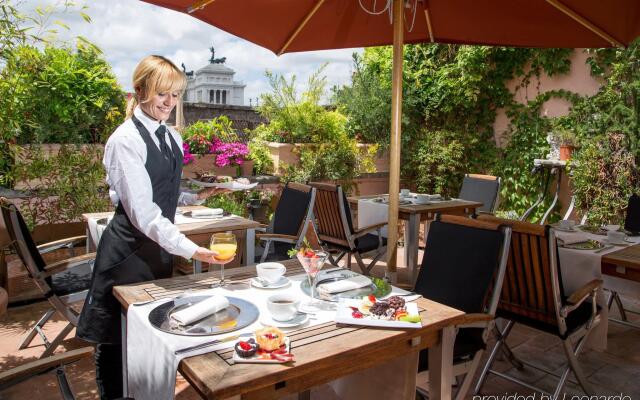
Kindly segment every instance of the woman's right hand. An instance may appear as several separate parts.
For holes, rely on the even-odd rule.
[[[220,260],[215,257],[219,254],[204,247],[199,247],[194,254],[192,258],[199,261],[214,264],[226,264],[232,261],[234,257],[224,260]]]

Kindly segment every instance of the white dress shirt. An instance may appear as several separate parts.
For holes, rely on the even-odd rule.
[[[152,183],[145,167],[147,155],[147,147],[142,137],[131,119],[128,119],[114,131],[106,143],[103,161],[107,174],[106,181],[109,186],[109,194],[111,202],[116,206],[121,203],[132,224],[149,238],[156,242],[169,253],[181,256],[187,259],[191,258],[199,246],[186,238],[170,220],[162,216],[161,210],[157,204],[153,202]],[[154,133],[163,121],[159,122],[148,117],[136,106],[134,114],[148,130],[152,141],[160,148],[158,138]],[[201,204],[195,193],[181,192],[178,203],[184,205]],[[165,135],[166,144],[170,146],[168,135],[171,134],[182,153],[182,137],[174,129],[168,128]]]

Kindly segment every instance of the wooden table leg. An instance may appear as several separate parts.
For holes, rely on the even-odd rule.
[[[455,339],[455,330],[454,326],[444,327],[441,333],[441,339],[439,343],[428,350],[429,364],[429,400],[450,400],[452,393],[453,357],[453,347]]]
[[[243,266],[249,265],[253,265],[255,262],[255,229],[247,229],[246,232],[245,245],[245,249]]]
[[[420,214],[411,214],[405,228],[405,242],[404,246],[405,260],[408,270],[408,275],[409,283],[413,284],[417,277],[418,253],[419,228],[420,226]]]

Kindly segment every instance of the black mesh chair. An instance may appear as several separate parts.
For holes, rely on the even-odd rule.
[[[284,187],[273,217],[273,222],[267,233],[257,235],[258,239],[265,242],[264,249],[260,262],[284,260],[289,258],[286,252],[292,248],[299,248],[302,244],[308,227],[312,220],[313,210],[315,199],[315,189],[307,185],[289,182]],[[270,254],[270,247],[273,242],[274,251]]]
[[[13,246],[31,278],[49,303],[51,307],[40,319],[28,333],[20,346],[20,350],[27,347],[38,334],[45,344],[45,350],[41,356],[43,358],[51,355],[56,348],[72,329],[77,326],[79,313],[72,307],[73,303],[84,301],[90,284],[95,253],[89,253],[69,258],[49,264],[45,263],[42,254],[53,249],[65,248],[81,239],[80,237],[65,239],[40,246],[36,246],[24,220],[15,205],[5,198],[0,197],[0,204],[2,221],[12,241]],[[69,322],[53,340],[49,341],[43,330],[44,325],[56,312]]]
[[[493,214],[497,208],[501,181],[499,177],[489,175],[469,174],[465,174],[462,186],[458,197],[465,200],[482,202],[483,206],[477,209],[480,212],[489,213]]]
[[[464,325],[457,327],[458,331],[454,344],[454,376],[465,376],[456,394],[456,399],[463,399],[470,387],[486,346],[486,341],[493,327],[494,318],[504,278],[512,229],[499,223],[479,221],[460,216],[438,215],[431,224],[427,239],[427,245],[420,272],[417,279],[414,291],[429,299],[463,311],[468,314]],[[428,370],[428,351],[422,350],[419,357],[418,379],[422,379],[423,371]],[[419,387],[418,394],[425,395]]]

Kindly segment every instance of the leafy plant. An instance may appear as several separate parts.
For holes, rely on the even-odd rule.
[[[82,213],[107,211],[111,206],[105,181],[104,169],[101,163],[103,152],[102,146],[88,145],[62,145],[56,154],[46,154],[40,146],[31,146],[24,148],[16,146],[12,146],[12,152],[17,159],[12,172],[17,181],[23,182],[24,188],[34,195],[29,201],[21,204],[21,211],[31,229],[37,224],[47,223],[51,224],[55,223],[79,221]]]
[[[249,153],[248,155],[248,159],[253,161],[254,165],[254,172],[259,175],[260,174],[266,174],[273,173],[273,163],[270,152],[268,148],[267,142],[258,138],[252,138],[248,144]]]
[[[346,128],[347,119],[340,111],[332,111],[319,104],[325,89],[325,77],[321,75],[324,66],[309,77],[307,89],[299,96],[295,88],[295,75],[288,81],[284,76],[267,73],[273,91],[262,96],[263,101],[258,110],[270,123],[258,126],[253,132],[255,143],[274,141],[303,144],[294,149],[299,158],[299,165],[284,166],[284,179],[302,182],[310,180],[327,179],[348,183],[360,174],[366,172],[373,172],[375,169],[373,160],[377,147],[375,146],[363,152],[358,148],[356,140],[348,135]]]

